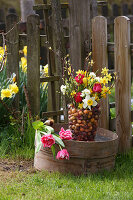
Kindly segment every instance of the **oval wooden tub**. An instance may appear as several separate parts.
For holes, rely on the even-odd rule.
[[[52,154],[51,149],[42,147],[40,151],[35,155],[34,160],[34,167],[39,170],[58,171],[62,173],[71,173],[75,175],[78,175],[98,172],[104,170],[112,170],[115,164],[115,157],[117,153],[118,145],[118,137],[116,133],[100,128],[97,131],[97,133],[95,141],[88,142],[84,141],[76,141],[72,140],[66,141],[64,139],[65,147],[68,151],[70,156],[70,160],[60,160],[54,159]],[[67,124],[55,124],[54,129],[56,130],[54,131],[59,131],[62,126],[66,129],[68,128]],[[56,150],[58,153],[58,146]]]

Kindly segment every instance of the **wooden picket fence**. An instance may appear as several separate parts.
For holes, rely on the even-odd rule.
[[[102,16],[98,16],[93,18],[92,23],[92,48],[94,64],[94,70],[95,72],[98,68],[100,72],[102,67],[107,67],[108,63],[108,51],[110,48],[114,48],[115,66],[115,70],[118,74],[118,78],[116,84],[116,98],[115,102],[116,112],[116,132],[119,136],[120,143],[119,148],[120,152],[124,152],[130,148],[132,139],[131,134],[131,121],[133,121],[133,112],[131,120],[131,56],[131,52],[133,48],[133,44],[130,43],[130,20],[126,17],[122,16],[115,19],[114,24],[114,34],[115,38],[114,43],[108,43],[107,38],[107,19]],[[17,16],[12,14],[7,16],[6,22],[8,30],[13,29],[9,32],[7,32],[7,51],[9,52],[8,57],[8,74],[15,72],[17,76],[17,82],[19,79],[19,49],[23,49],[21,47],[27,45],[27,87],[29,95],[32,113],[36,115],[40,113],[40,82],[51,82],[51,86],[55,87],[54,83],[59,81],[61,78],[61,74],[58,75],[57,72],[48,77],[44,78],[40,78],[40,46],[47,46],[47,35],[40,35],[40,27],[39,29],[40,21],[38,15],[32,15],[28,17],[27,22],[27,34],[19,34],[18,25],[14,26],[14,24],[18,22]],[[108,98],[101,103],[102,111],[100,126],[104,128],[109,128],[109,107]],[[57,111],[57,107],[47,114],[47,116],[56,115],[60,115],[64,112],[60,110],[59,103]],[[55,97],[56,94],[51,93],[51,101],[56,102],[58,98]]]
[[[131,89],[131,50],[133,46],[130,42],[130,20],[126,17],[122,16],[115,18],[114,25],[114,43],[111,44],[107,42],[107,19],[102,16],[98,16],[93,19],[92,24],[92,44],[94,64],[94,71],[102,68],[103,67],[107,66],[108,60],[108,49],[109,45],[114,46],[114,56],[115,60],[114,61],[115,71],[117,72],[118,78],[116,82],[115,90],[115,94],[116,120],[116,133],[118,134],[120,142],[119,143],[119,151],[121,152],[131,148],[131,143]],[[108,114],[109,108],[108,99],[102,102],[102,111],[101,124],[107,128],[109,123],[109,112]],[[133,122],[133,116],[132,119]]]

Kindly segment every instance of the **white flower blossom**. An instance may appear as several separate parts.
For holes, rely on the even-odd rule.
[[[66,85],[61,85],[61,89],[60,87],[62,93],[63,93],[64,96],[66,92]]]
[[[81,94],[82,97],[89,96],[90,96],[90,92],[91,94],[90,90],[86,89],[84,89]]]
[[[94,77],[92,78],[96,78],[96,74],[94,72],[90,72],[89,76]]]
[[[100,83],[100,77],[96,77],[95,80]]]
[[[95,97],[86,96],[86,97],[83,101],[83,107],[84,109],[89,108],[91,111],[91,106],[96,106],[97,104],[96,100],[95,102]]]

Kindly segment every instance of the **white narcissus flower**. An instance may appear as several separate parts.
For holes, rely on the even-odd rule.
[[[64,96],[66,92],[66,85],[61,85],[61,89],[60,87],[62,93],[63,93]]]
[[[89,76],[94,77],[92,78],[96,78],[96,74],[94,72],[90,72]]]
[[[100,77],[96,77],[95,80],[100,83]]]
[[[86,89],[84,89],[81,94],[82,97],[89,96],[90,96],[90,92],[91,94],[90,90]]]
[[[84,109],[89,108],[91,111],[91,106],[96,106],[97,104],[96,100],[95,102],[95,97],[86,96],[86,97],[83,101],[83,108],[86,108]]]

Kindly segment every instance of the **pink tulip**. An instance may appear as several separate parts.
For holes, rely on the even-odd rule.
[[[52,145],[55,144],[55,140],[53,136],[51,135],[53,134],[46,134],[48,135],[43,135],[41,139],[41,141],[43,144],[44,148],[47,147],[51,148]]]
[[[93,92],[97,92],[100,93],[102,88],[101,84],[99,83],[95,83],[93,87]]]
[[[58,152],[56,157],[58,160],[62,160],[65,159],[69,160],[69,154],[66,149],[64,149]]]
[[[59,133],[61,139],[64,140],[69,140],[73,139],[72,136],[72,132],[68,129],[65,131],[63,127],[62,127],[60,132]]]

